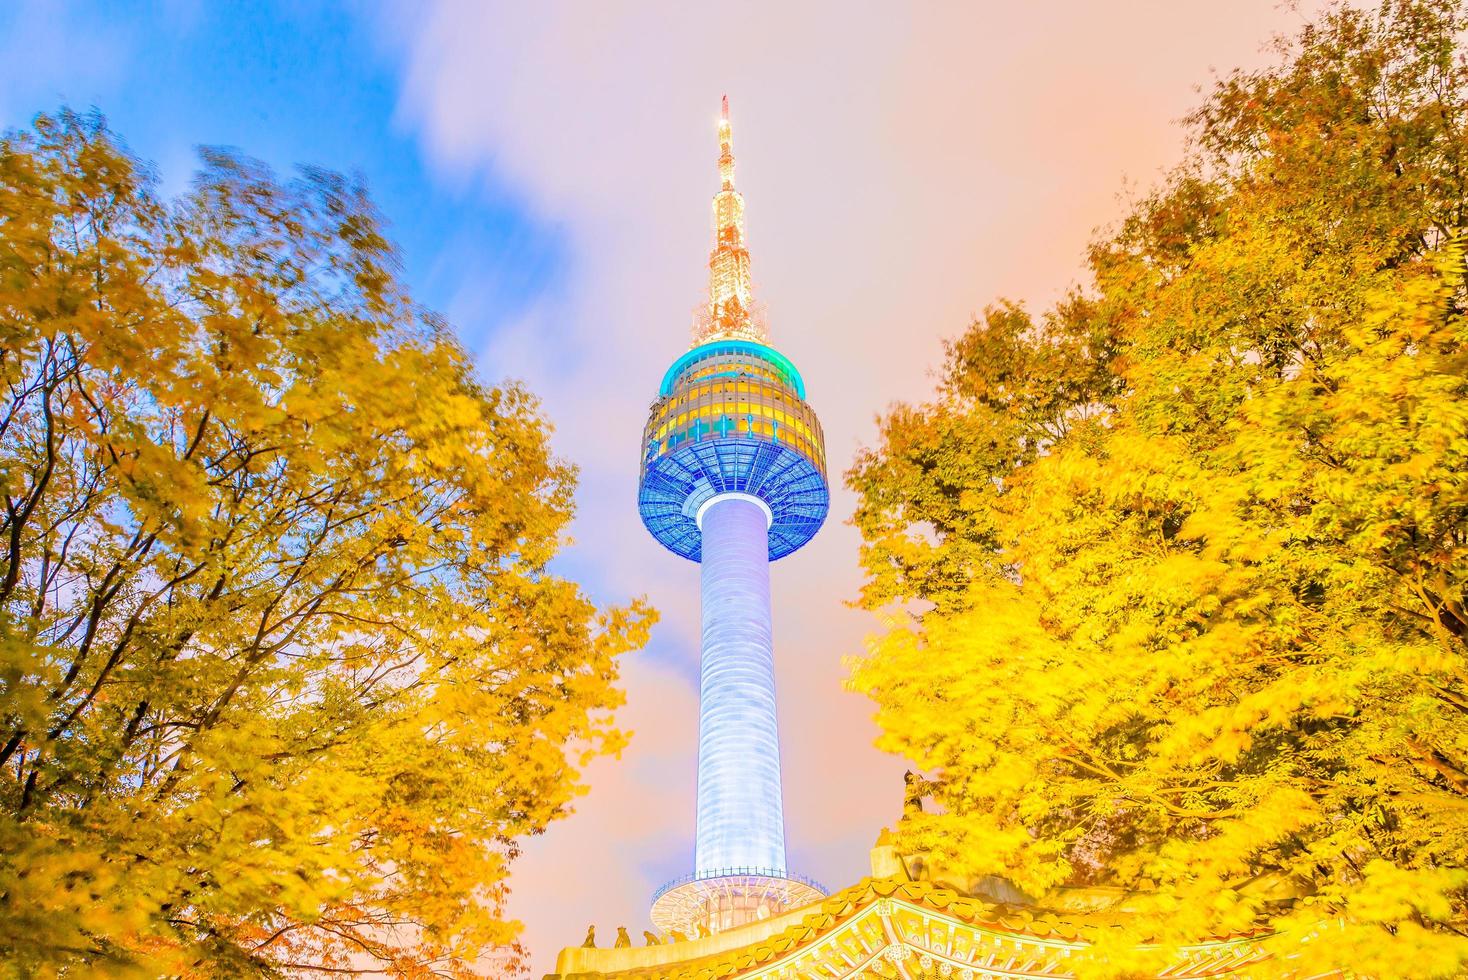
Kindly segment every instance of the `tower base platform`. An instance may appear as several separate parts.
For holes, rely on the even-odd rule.
[[[728,871],[687,877],[668,884],[655,894],[651,912],[652,923],[666,936],[696,937],[716,934],[751,923],[762,921],[811,904],[825,897],[826,891],[815,881],[781,872],[766,872],[749,869],[735,869]]]

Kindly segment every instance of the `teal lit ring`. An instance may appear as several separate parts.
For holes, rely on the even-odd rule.
[[[769,346],[749,341],[723,339],[710,342],[691,349],[676,360],[665,374],[660,387],[660,397],[666,397],[671,395],[679,377],[693,363],[709,357],[724,354],[739,354],[750,355],[771,364],[778,370],[802,401],[806,397],[803,379],[792,361],[784,355]]]

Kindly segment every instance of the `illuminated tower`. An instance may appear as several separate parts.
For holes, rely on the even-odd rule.
[[[714,198],[715,239],[709,262],[709,300],[695,327],[693,346],[666,371],[645,432],[638,507],[647,529],[668,549],[701,565],[702,625],[696,849],[694,874],[663,887],[654,898],[652,921],[666,932],[694,933],[700,926],[717,932],[817,900],[824,891],[786,869],[772,647],[769,563],[801,548],[822,526],[829,504],[822,431],[793,362],[769,346],[763,325],[753,316],[742,197],[736,189],[727,97],[719,126],[721,187]]]

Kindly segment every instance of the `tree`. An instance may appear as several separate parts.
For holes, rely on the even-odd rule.
[[[855,685],[876,700],[882,744],[929,771],[936,812],[908,814],[898,831],[901,845],[964,873],[1005,875],[1041,899],[1068,885],[1112,885],[1126,890],[1124,942],[1180,943],[1262,929],[1275,932],[1281,977],[1345,969],[1372,976],[1453,977],[1468,966],[1468,371],[1464,234],[1468,179],[1468,74],[1459,45],[1468,18],[1456,2],[1393,0],[1374,13],[1337,5],[1288,43],[1274,68],[1222,78],[1190,121],[1190,159],[1090,252],[1092,285],[1038,320],[1001,304],[950,345],[937,399],[884,417],[879,446],[860,455],[847,481],[858,492],[867,606],[894,618],[855,669]],[[1100,950],[1088,969],[1099,976],[1144,972],[1151,960],[1118,947]]]
[[[376,969],[400,976],[471,975],[475,957],[512,946],[516,927],[503,919],[507,868],[521,839],[567,811],[586,757],[619,748],[623,736],[612,726],[618,654],[641,643],[651,615],[639,607],[599,610],[572,584],[546,572],[569,517],[574,472],[552,456],[534,398],[518,386],[484,387],[445,325],[414,307],[397,276],[395,255],[362,188],[316,169],[287,184],[237,154],[208,150],[190,193],[170,205],[97,117],[63,112],[0,139],[0,366],[6,390],[0,438],[0,955],[20,975],[262,976]]]

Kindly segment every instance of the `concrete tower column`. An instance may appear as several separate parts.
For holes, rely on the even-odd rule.
[[[701,574],[702,614],[699,751],[697,797],[696,874],[727,873],[733,869],[756,869],[765,874],[785,873],[784,833],[772,647],[768,532],[771,512],[762,501],[742,494],[721,494],[701,508],[702,554]]]

